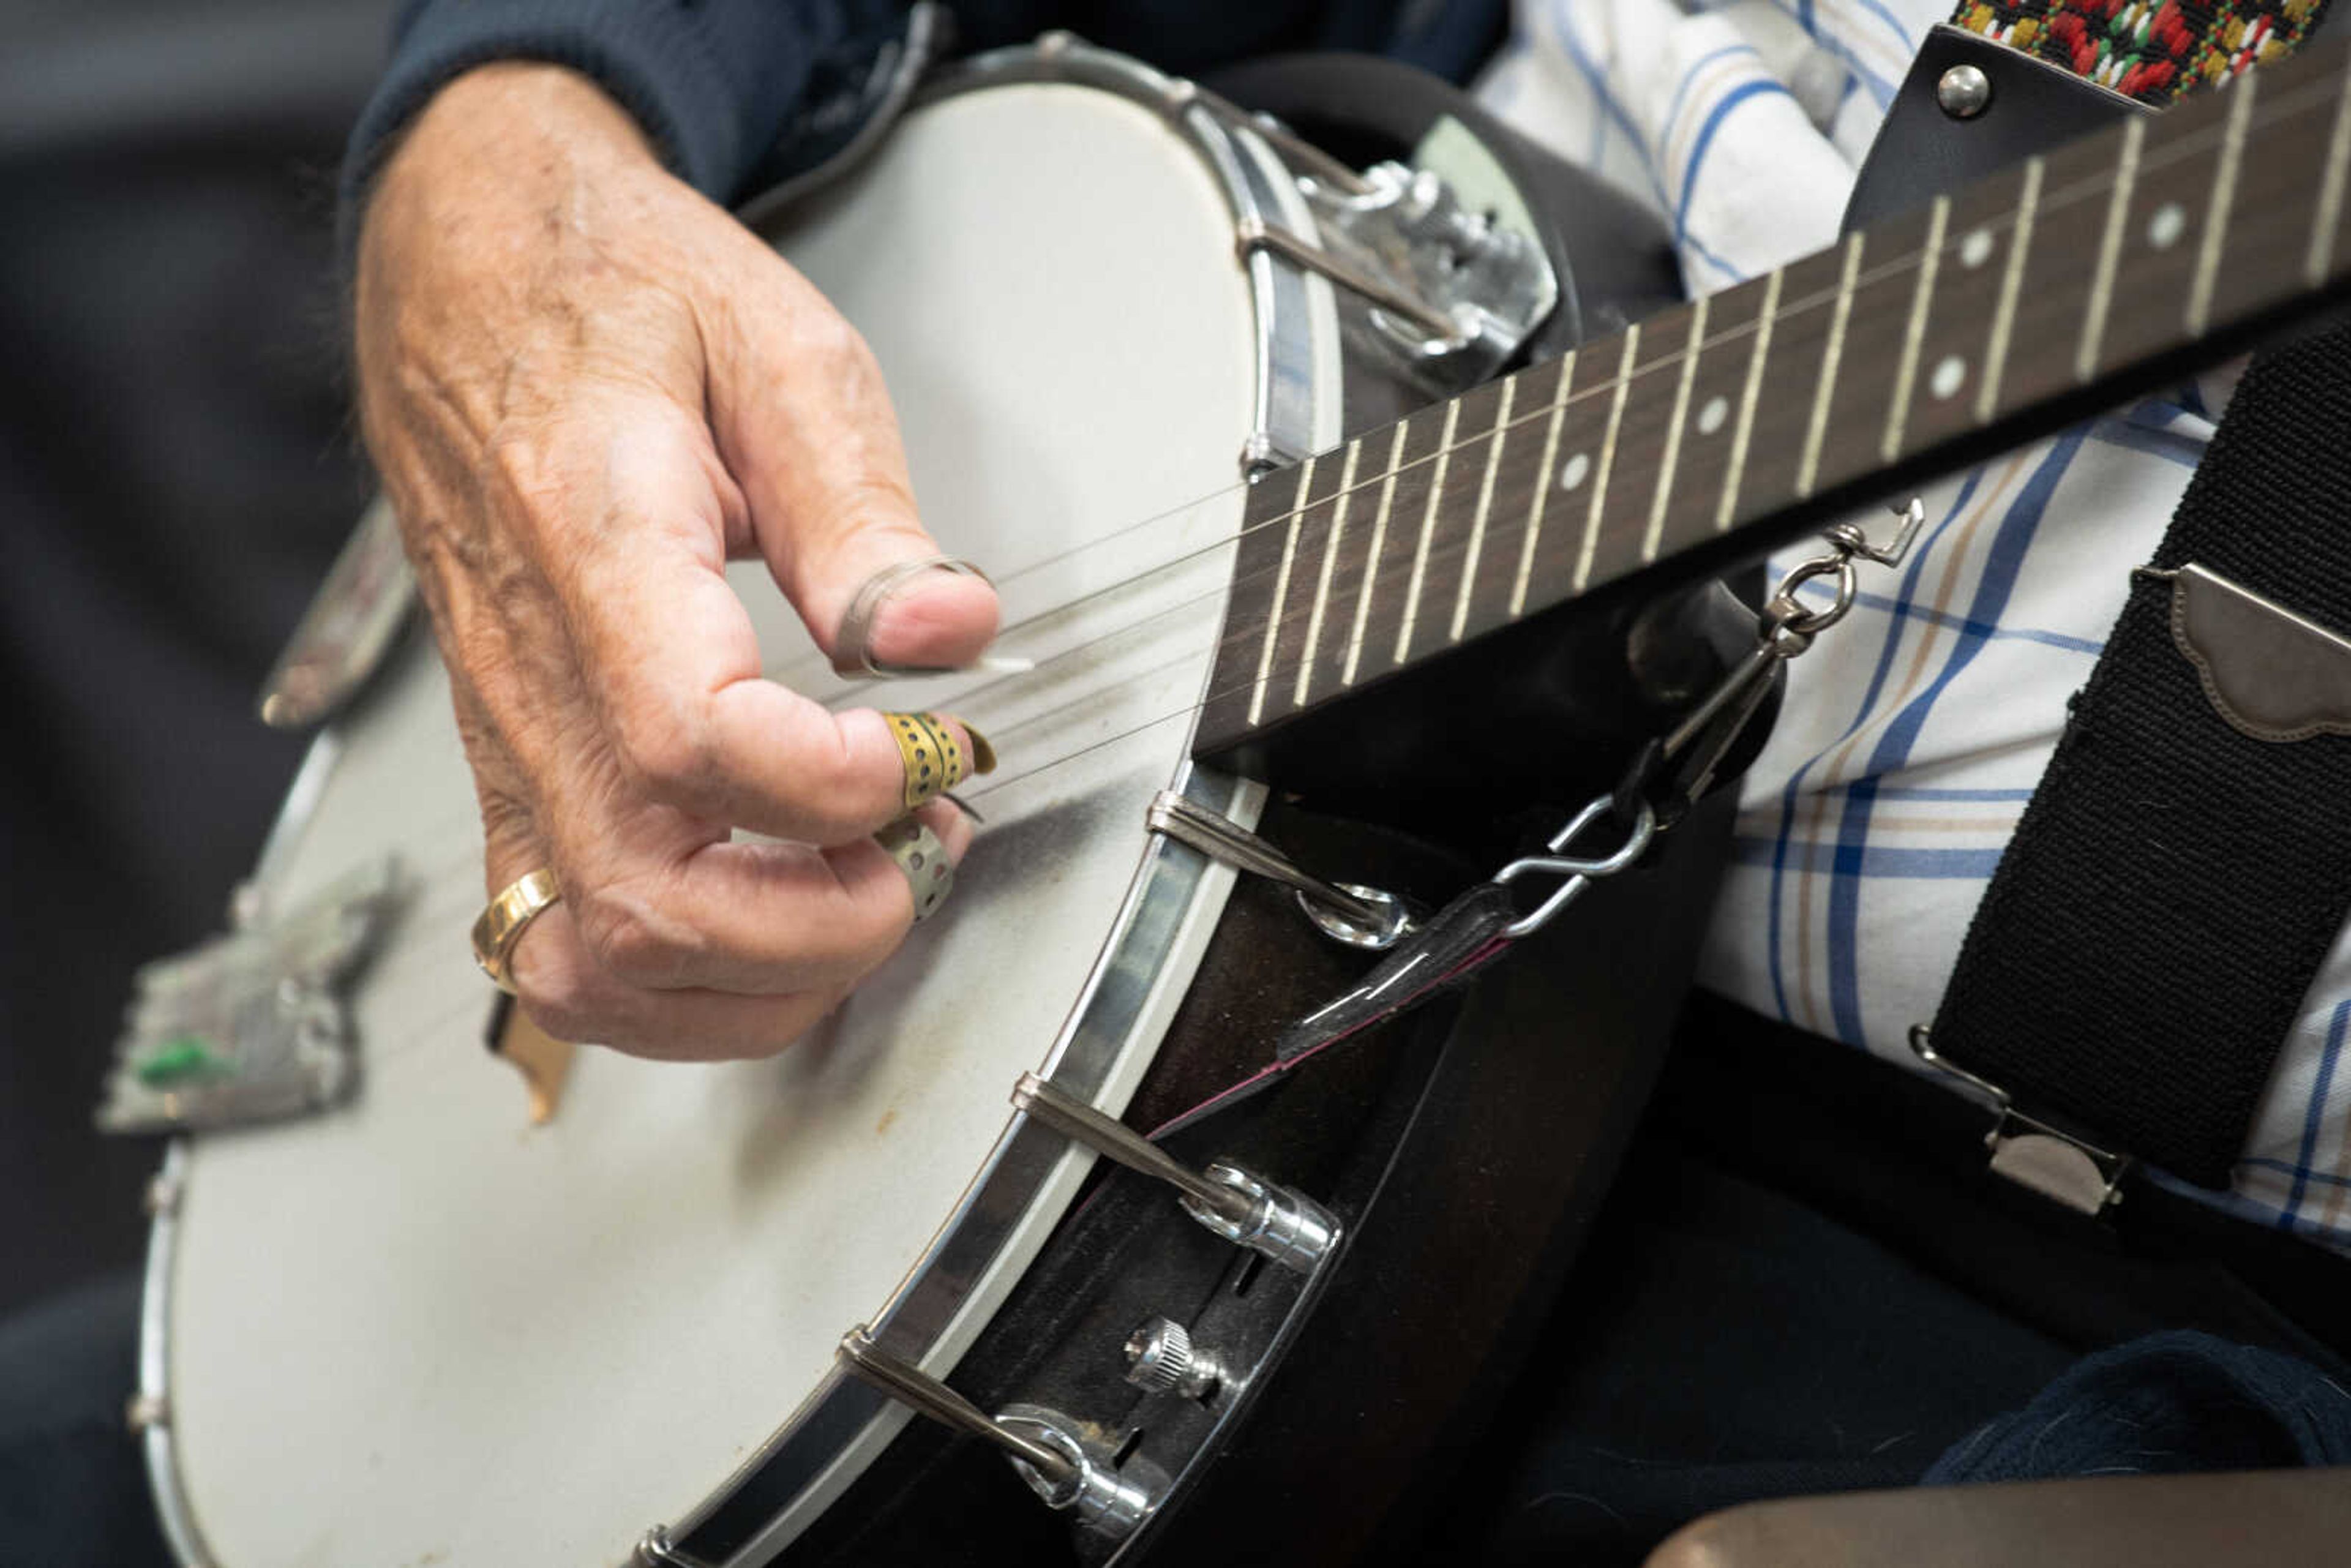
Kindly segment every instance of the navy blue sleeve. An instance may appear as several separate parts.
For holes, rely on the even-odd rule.
[[[572,67],[598,83],[642,124],[671,170],[722,204],[743,195],[756,171],[773,177],[778,143],[805,110],[821,120],[832,94],[859,78],[882,41],[903,29],[909,0],[401,0],[390,64],[352,133],[342,172],[340,223],[348,256],[366,188],[404,127],[440,87],[472,66],[515,57]],[[1080,6],[1068,0],[960,0],[955,6],[964,41],[980,47],[1028,38],[1045,26],[1081,19],[1092,39],[1185,73],[1273,48],[1372,47],[1458,78],[1481,59],[1503,29],[1504,0],[1129,0],[1119,5]],[[802,126],[794,149],[823,143],[820,128]]]
[[[806,89],[812,67],[876,7],[852,0],[404,0],[394,20],[392,57],[350,139],[341,183],[343,227],[350,235],[358,200],[402,130],[441,86],[471,67],[497,59],[533,59],[571,67],[594,79],[641,123],[673,172],[719,201],[728,200],[767,152]]]

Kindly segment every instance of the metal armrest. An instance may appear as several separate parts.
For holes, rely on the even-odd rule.
[[[1648,1558],[1646,1568],[2001,1568],[2062,1563],[2068,1568],[2297,1568],[2344,1562],[2351,1548],[2351,1468],[2164,1476],[2128,1476],[1860,1493],[1751,1503],[1702,1518],[1673,1535]]]

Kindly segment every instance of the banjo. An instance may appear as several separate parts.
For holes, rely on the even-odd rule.
[[[1479,870],[1394,835],[1347,836],[1290,799],[1386,822],[1447,814],[1456,844],[1504,842],[1506,807],[1589,794],[1691,693],[1626,698],[1614,733],[1559,722],[1560,693],[1563,604],[1612,645],[1668,574],[1686,579],[2223,352],[2340,288],[2351,104],[2329,52],[2025,162],[1722,295],[1665,308],[1653,233],[1604,259],[1562,252],[1488,139],[1448,119],[1423,144],[1449,172],[1347,170],[1280,128],[1129,61],[1058,36],[942,73],[851,179],[751,220],[863,330],[890,379],[927,524],[999,581],[1008,654],[1032,667],[922,678],[892,705],[968,715],[1005,759],[966,797],[987,820],[955,901],[811,1037],[769,1061],[689,1066],[580,1052],[540,1124],[480,1043],[494,1009],[464,939],[480,889],[473,800],[438,663],[415,644],[317,743],[255,880],[266,911],[304,908],[392,855],[402,900],[352,995],[365,1082],[328,1113],[180,1141],[156,1186],[137,1409],[165,1532],[183,1563],[729,1563],[1029,1556],[1091,1563],[1358,1550],[1493,1387],[1590,1212],[1693,954],[1707,891],[1695,832],[1544,934],[1544,960],[1496,972],[1462,1003],[1376,1030],[1284,1090],[1152,1142],[1134,1130],[1179,1124]],[[856,705],[756,570],[737,577],[777,678]],[[1559,1040],[1561,979],[1596,1009]]]

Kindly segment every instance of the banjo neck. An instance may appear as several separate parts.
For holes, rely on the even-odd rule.
[[[1509,625],[1608,588],[1724,569],[1826,519],[2056,429],[2241,349],[2341,297],[2351,263],[2341,219],[2351,161],[2351,46],[2331,46],[2236,78],[2231,86],[2039,154],[1765,276],[1672,309],[1259,479],[1249,497],[1228,614],[1195,744],[1196,755],[1253,773],[1276,733]]]

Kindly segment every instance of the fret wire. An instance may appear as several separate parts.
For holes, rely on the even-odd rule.
[[[1708,297],[1700,297],[1692,306],[1691,326],[1676,391],[1640,557],[1646,564],[1656,560],[1663,523],[1677,464],[1687,413],[1708,313]]]
[[[1598,531],[1630,384],[1641,325],[1636,323],[1625,329],[1624,345],[1601,448],[1593,476],[1593,487],[1574,576],[1574,591],[1581,591],[1586,585],[1596,546]]]
[[[1344,455],[1339,488],[1333,499],[1333,517],[1325,543],[1293,695],[1293,706],[1303,706],[1307,701],[1311,673],[1322,627],[1325,605],[1345,524],[1361,445],[1360,439],[1348,443]]]
[[[2088,176],[2040,193],[2036,210],[2043,214],[2110,189],[2107,176]],[[2140,165],[2141,174],[2202,152],[2217,143],[2218,134],[2200,132],[2163,147],[2161,153],[2143,155]],[[1864,268],[1856,279],[1856,287],[1865,287],[1921,265],[1921,254],[1912,253]],[[2275,108],[2257,128],[2272,129],[2281,120],[2313,107],[2314,96],[2307,92],[2275,100]],[[1823,289],[1777,307],[1776,317],[1783,320],[1834,299],[1836,289]],[[1708,352],[1761,329],[1761,319],[1722,329],[1699,347]],[[1670,351],[1631,373],[1636,379],[1670,369],[1678,371],[1681,350]],[[1566,401],[1573,402],[1614,392],[1614,378],[1573,393]],[[1995,235],[2018,220],[2011,216],[1995,216],[1975,226]],[[2024,161],[2029,183],[2038,187],[2039,156]],[[1403,465],[1407,468],[1434,460],[1437,454],[1434,451]],[[1520,414],[1512,423],[1545,417],[1545,413]],[[1762,275],[1767,284],[1786,271],[1782,268]],[[1254,527],[1270,526],[1282,520],[1278,516]],[[2346,73],[2346,87],[2351,89],[2351,73]],[[1959,242],[1946,241],[1946,251]],[[1469,439],[1483,439],[1486,432]]]
[[[2305,265],[2305,279],[2313,287],[2324,283],[2328,273],[2339,224],[2346,175],[2351,175],[2351,70],[2346,70],[2336,98],[2336,106]]]
[[[1778,303],[1785,274],[1784,267],[1769,274],[1757,321],[1755,340],[1742,390],[1740,410],[1728,459],[1725,483],[1716,526],[1717,533],[1728,531],[1733,521],[1773,327],[1779,313]]]
[[[2147,122],[2145,116],[2134,114],[2126,121],[2116,177],[2112,187],[2076,358],[2076,379],[2085,382],[2094,379],[2106,319],[2111,304],[2113,277],[2117,264]]]
[[[1398,465],[1398,473],[1437,460],[1442,455],[1458,451],[1492,434],[1490,431],[1448,444],[1440,451],[1435,450]],[[1776,311],[1777,319],[1785,319],[1830,300],[1834,291],[1824,289]],[[1865,286],[1916,265],[1914,260],[1909,259],[1863,271],[1855,287]],[[1632,373],[1633,381],[1679,361],[1681,351],[1676,350]],[[1709,349],[1730,341],[1754,329],[1749,325],[1727,329],[1710,340],[1703,346]],[[1616,391],[1619,378],[1611,378],[1608,382],[1573,394],[1570,401]],[[1251,526],[1249,531],[1283,522],[1289,514],[1282,514]],[[1547,415],[1539,413],[1515,416],[1510,423],[1513,427]],[[1357,489],[1385,482],[1390,476],[1384,475],[1359,482]],[[1777,272],[1765,277],[1767,295],[1781,280]],[[1202,549],[1221,548],[1233,543],[1236,536],[1230,536]],[[1435,550],[1458,547],[1432,545],[1431,562],[1440,559]]]
[[[1211,689],[1195,703],[1167,710],[1126,729],[1002,777],[992,777],[981,789],[963,792],[972,799],[998,792],[1029,779],[1149,728],[1203,711],[1246,687],[1246,682],[1241,685]],[[1221,644],[1192,651],[1113,684],[1119,687],[1159,674],[1187,659],[1207,655],[1213,660]]]
[[[2338,78],[2330,78],[2318,89],[2273,97],[2258,123],[2271,127],[2310,108],[2331,101],[2336,106],[2331,143],[2339,141],[2351,155],[2351,73]],[[1780,315],[1791,315],[1819,303],[1825,294],[1817,294],[1781,310],[1775,308],[1771,296],[1782,276],[1776,271],[1766,277],[1766,302],[1756,322],[1729,329],[1703,346],[1709,347],[1729,341],[1751,329],[1760,338],[1767,337],[1771,321]],[[1293,520],[1294,515],[1270,517],[1162,564],[1141,575],[1144,579],[1215,549],[1235,547],[1249,534],[1275,524]],[[2149,169],[2192,155],[2211,145],[2215,138],[2210,131],[2199,131],[2163,149],[2162,155],[2145,158],[2142,168]],[[1400,461],[1406,429],[1399,423],[1393,440],[1386,472],[1363,484],[1379,483],[1385,491],[1392,491],[1396,476],[1404,468],[1429,460],[1424,456],[1408,465]],[[2092,175],[2061,188],[2046,205],[2049,209],[2096,192],[2105,185],[2105,178]],[[1547,414],[1556,423],[1566,402],[1609,390],[1606,385],[1568,394],[1570,366],[1562,364],[1561,395],[1555,399]],[[1140,579],[1130,579],[1054,606],[1020,623],[1025,625],[1048,616],[1063,613],[1086,600],[1116,590]],[[1926,265],[1923,255],[1874,267],[1865,277],[1865,281],[1874,281],[1911,265]],[[2351,156],[2336,156],[2330,146],[2329,171],[2338,173],[2337,163],[2351,167]],[[1215,692],[1205,701],[1215,701],[1247,688],[1246,679],[1242,685]],[[1234,640],[1247,632],[1228,632],[1215,647],[1218,658]],[[1994,217],[1978,226],[1993,231],[2012,220]],[[1008,581],[1051,564],[1051,560],[1038,563],[1003,580]],[[1645,374],[1661,368],[1676,356],[1667,356],[1635,373]],[[2020,203],[2020,222],[2029,225],[2031,203]],[[1092,542],[1051,559],[1055,561],[1094,547]],[[2037,183],[2037,171],[2028,166],[2028,183]],[[1521,416],[1511,423],[1548,416],[1537,413]],[[2341,193],[2339,187],[2332,193],[2338,214]],[[1120,533],[1148,526],[1153,519],[1146,519]],[[2325,276],[2324,267],[2331,264],[2331,253],[2321,265],[2321,282]],[[1538,495],[1548,488],[1538,476]],[[1229,592],[1229,583],[1216,593]]]
[[[951,700],[962,706],[970,706],[980,698],[1018,685],[1024,685],[1022,680],[1040,670],[1046,669],[1102,645],[1107,642],[1116,642],[1123,637],[1132,637],[1148,625],[1154,625],[1191,609],[1197,609],[1222,600],[1228,586],[1221,584],[1170,604],[1165,604],[1136,621],[1075,644],[1053,652],[1034,665],[1034,670],[1024,670],[1017,674],[1003,674],[963,692]],[[1249,630],[1233,630],[1209,644],[1204,644],[1199,650],[1217,657],[1236,642],[1250,636]],[[1256,685],[1252,677],[1244,677],[1238,685],[1224,687],[1205,695],[1198,706],[1207,706],[1228,695],[1236,695]],[[1157,663],[1141,673],[1123,678],[1119,685],[1165,673],[1193,654],[1186,653],[1165,663]],[[839,712],[852,695],[845,691],[824,704],[831,712]],[[1008,734],[1008,728],[989,727],[989,737]],[[985,712],[972,706],[973,717],[985,717]],[[1042,719],[1023,719],[1022,727]],[[1444,546],[1440,550],[1449,550],[1454,546]],[[1322,507],[1322,500],[1313,505]],[[1228,538],[1224,543],[1233,543]]]
[[[1577,355],[1573,349],[1560,361],[1560,374],[1550,413],[1545,440],[1534,478],[1534,493],[1516,570],[1509,612],[1514,618],[1523,612],[1534,557],[1547,500],[1553,486],[1552,470]]]
[[[1458,643],[1464,635],[1472,590],[1480,561],[1484,535],[1509,426],[1518,381],[1515,376],[1504,379],[1492,438],[1480,484],[1456,602],[1448,630],[1450,641]]]
[[[1249,722],[1253,726],[1260,721],[1273,664],[1283,602],[1286,599],[1300,530],[1317,458],[1311,455],[1301,462],[1293,509],[1287,517],[1288,527],[1270,607],[1257,677],[1248,713]]]
[[[1040,670],[1120,638],[1132,636],[1144,626],[1164,621],[1181,612],[1218,601],[1227,593],[1222,584],[1154,612],[1144,619],[1053,653],[1036,665]],[[968,690],[953,700],[968,705],[987,695],[1020,684],[1031,671],[1000,676]],[[1216,689],[1204,695],[1194,710],[1250,688],[1255,683],[1254,677],[1245,677],[1235,685]],[[1228,632],[1200,651],[1218,658],[1238,640],[1255,634],[1246,630]],[[1165,672],[1192,654],[1185,654],[1123,679],[1121,685]],[[851,694],[842,694],[826,705],[837,712]],[[991,726],[990,735],[1008,732]],[[973,708],[975,717],[985,717],[980,709]],[[1023,720],[1022,727],[1038,721]],[[1440,547],[1446,551],[1458,547]]]
[[[2250,73],[2237,78],[2229,90],[2230,102],[2222,142],[2204,223],[2189,298],[2184,319],[2187,331],[2199,337],[2205,332],[2216,276],[2234,198],[2248,117],[2255,98],[2255,78]]]
[[[2142,149],[2137,166],[2138,176],[2148,176],[2219,147],[2225,141],[2227,131],[2225,122],[2220,127],[2182,134],[2150,149]],[[2329,99],[2325,92],[2304,91],[2279,101],[2280,110],[2257,126],[2247,128],[2274,131],[2279,124],[2311,109],[2324,107]],[[2092,193],[2105,186],[2106,175],[2086,175],[2067,189],[2074,193]],[[2155,128],[2163,129],[2158,116]],[[2146,117],[2140,117],[2139,123],[2146,123]]]
[[[1865,240],[1865,231],[1856,231],[1846,239],[1840,283],[1835,296],[1823,365],[1819,376],[1794,489],[1798,498],[1810,496],[1815,486],[1819,455],[1824,436],[1862,253]]]
[[[1152,720],[1138,728],[1148,727],[1152,724],[1163,723],[1189,712],[1198,711],[1199,707],[1218,700],[1228,693],[1221,691],[1215,691],[1210,693],[1202,704],[1191,708],[1178,709]],[[1399,462],[1403,443],[1402,426],[1398,426],[1398,432],[1393,443],[1389,462],[1391,473],[1383,478],[1383,484],[1392,483],[1395,471],[1400,466]],[[1021,774],[999,781],[995,787],[1008,788],[1019,778],[1059,765],[1068,759],[1057,758],[1050,759],[1035,768],[1028,769]],[[1562,395],[1554,400],[1547,413],[1552,420],[1555,430],[1562,408],[1567,399]],[[1539,472],[1536,479],[1539,496],[1548,488],[1548,463],[1544,472]],[[1759,328],[1759,338],[1763,335],[1761,326],[1768,321],[1772,314],[1768,300]],[[1499,444],[1499,433],[1510,423],[1524,423],[1522,419],[1519,421],[1498,420],[1495,431]],[[1568,367],[1563,365],[1562,369],[1562,393],[1567,384]],[[1771,274],[1766,286],[1767,291],[1778,281],[1779,274]],[[1922,267],[1928,265],[1923,255],[1918,263]],[[2346,91],[2346,101],[2351,101],[2351,91]],[[1524,417],[1545,417],[1545,414],[1532,414]],[[1091,750],[1093,747],[1089,747],[1082,749]],[[1096,744],[1108,744],[1109,740]],[[2020,244],[2019,250],[2023,250],[2023,246]],[[1596,392],[1600,388],[1590,389]],[[1446,548],[1458,548],[1454,545]],[[1729,333],[1724,340],[1728,340]],[[1119,737],[1109,737],[1113,740]],[[1482,435],[1478,439],[1483,439]]]
[[[1374,512],[1372,534],[1367,551],[1365,568],[1349,639],[1341,684],[1351,686],[1354,684],[1392,503],[1409,419],[1395,424],[1386,474],[1382,481],[1380,497]]]
[[[1426,506],[1425,509],[1409,577],[1405,610],[1395,645],[1393,663],[1405,664],[1416,619],[1418,601],[1423,586],[1433,528],[1454,442],[1461,401],[1458,397],[1447,404]]]
[[[1834,300],[1841,290],[1823,289],[1771,308],[1754,321],[1726,329],[1698,346],[1708,351],[1752,332],[1763,338],[1773,323]],[[2255,127],[2265,131],[2325,101],[2333,101],[2347,81],[2330,78],[2323,89],[2307,89],[2272,99],[2256,119]],[[2137,171],[2141,175],[2206,151],[2219,143],[2220,131],[2199,131],[2176,140],[2141,156]],[[2112,190],[2112,176],[2095,173],[2044,192],[2032,208],[2042,214]],[[1568,393],[1566,402],[1601,395],[1616,396],[1623,382],[1678,367],[1684,351],[1676,349],[1635,371],[1624,371],[1594,386]],[[1865,267],[1855,277],[1856,289],[1924,264],[1923,251]],[[1977,226],[1990,233],[2014,225],[2024,231],[2028,242],[2032,219],[2022,202],[2017,215],[1989,218]],[[1396,466],[1397,472],[1438,460],[1469,443],[1447,441],[1438,449]],[[2025,161],[2027,186],[2041,185],[2042,161],[2036,157]],[[1764,276],[1767,295],[1782,279],[1783,268]],[[1245,532],[1287,521],[1286,513],[1250,526]],[[1549,415],[1548,412],[1513,417],[1512,426]],[[1361,481],[1357,487],[1387,481],[1393,473]],[[1235,535],[1201,549],[1222,548],[1234,542]],[[1488,431],[1470,438],[1482,441],[1494,432]],[[2010,261],[2013,267],[2018,256],[2012,245]],[[1991,359],[1988,354],[1986,382],[1990,382]]]
[[[1988,423],[1997,412],[1999,389],[2004,373],[2008,349],[2045,166],[2040,155],[2027,158],[2009,253],[2006,258],[1976,403],[1977,423]]]
[[[1772,320],[1787,319],[1834,299],[1836,289],[1823,289],[1781,305],[1766,317],[1723,329],[1699,346],[1708,352],[1750,333],[1761,333]],[[2042,193],[2034,207],[2045,214],[2109,189],[2107,176],[2088,176]],[[2200,132],[2165,147],[2161,154],[2142,156],[2141,173],[2201,152],[2217,142],[2217,135]],[[1915,253],[1865,267],[1856,279],[1856,288],[1867,287],[1923,264],[1921,255]],[[2304,93],[2280,99],[2262,128],[2266,129],[2313,106],[2314,95]],[[1631,373],[1636,379],[1679,366],[1681,350],[1672,350]],[[1616,379],[1613,378],[1569,395],[1568,402],[1614,393]],[[2018,222],[2015,216],[1994,216],[1975,226],[1994,235]],[[2024,162],[2029,184],[2040,186],[2041,161],[2037,155]],[[1439,454],[1435,450],[1403,465],[1405,470],[1435,460]],[[1763,275],[1767,288],[1786,271],[1783,267]],[[1282,514],[1250,527],[1273,527],[1285,519]],[[1513,425],[1546,416],[1542,413],[1518,415]],[[1362,481],[1364,486],[1378,483],[1384,475]],[[1948,240],[1944,248],[1949,251],[1959,242]],[[1489,432],[1469,439],[1481,441]]]
[[[1938,194],[1930,209],[1928,241],[1922,250],[1918,277],[1898,359],[1889,415],[1880,449],[1882,459],[1890,464],[1898,455],[1912,398],[1928,308],[1938,269],[1941,246],[1948,224],[1949,197]]]

